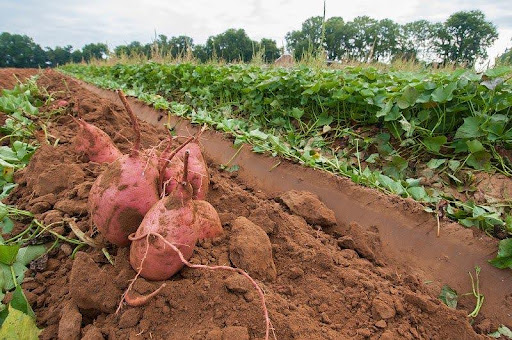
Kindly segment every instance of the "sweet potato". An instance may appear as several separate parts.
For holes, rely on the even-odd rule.
[[[105,170],[96,180],[90,190],[88,204],[91,217],[94,224],[107,240],[119,246],[127,246],[130,242],[127,236],[136,231],[145,214],[159,200],[159,192],[158,181],[159,177],[157,161],[155,155],[143,155],[140,151],[140,130],[137,121],[122,92],[119,90],[119,95],[130,116],[136,136],[135,142],[130,153],[122,156],[108,166]]]
[[[111,163],[123,155],[114,144],[110,137],[101,129],[93,125],[86,122],[83,119],[79,118],[74,120],[79,126],[79,130],[74,140],[75,150],[78,152],[82,152],[86,154],[90,161],[100,163]]]
[[[162,171],[162,175],[165,191],[168,195],[177,189],[179,182],[183,177],[183,173],[185,153],[188,152],[190,156],[188,166],[187,182],[190,183],[193,189],[192,199],[204,200],[208,192],[209,182],[210,182],[206,164],[202,155],[196,136],[193,141],[177,152],[175,156],[170,159]]]
[[[151,233],[160,234],[169,242],[176,245],[186,259],[191,258],[197,239],[216,237],[222,233],[222,226],[218,215],[214,208],[206,201],[199,201],[171,195],[165,197],[156,203],[147,213],[134,236],[137,240],[132,242],[130,250],[130,263],[135,270],[140,270],[140,276],[150,280],[164,280],[169,278],[179,271],[184,265],[178,254],[159,239],[154,237],[149,238],[150,244],[148,248],[146,238],[137,239],[138,237]]]

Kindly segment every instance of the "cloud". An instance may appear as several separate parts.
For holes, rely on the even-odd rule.
[[[252,39],[259,40],[264,37],[274,39],[281,45],[287,32],[298,29],[306,18],[323,14],[323,0],[304,1],[300,0],[254,0],[250,1],[228,0],[176,0],[172,1],[162,0],[147,1],[133,0],[91,0],[87,1],[71,0],[65,1],[47,0],[43,3],[35,0],[14,1],[0,0],[0,31],[25,34],[31,37],[42,46],[71,45],[79,47],[91,42],[107,42],[111,47],[137,40],[143,43],[151,41],[155,34],[164,34],[168,36],[187,35],[193,38],[195,43],[204,43],[209,36],[219,34],[229,28],[244,28]],[[505,34],[505,42],[499,41],[500,48],[507,42],[507,29],[512,29],[512,2],[508,0],[410,0],[406,3],[400,0],[388,0],[384,2],[376,0],[345,1],[327,0],[327,17],[340,16],[347,20],[352,20],[355,16],[366,15],[379,19],[389,18],[400,23],[404,23],[420,19],[426,19],[432,21],[444,21],[451,14],[460,10],[480,9],[485,13],[487,18],[497,25],[501,34]]]

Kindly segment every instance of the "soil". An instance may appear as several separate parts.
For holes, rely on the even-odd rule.
[[[207,199],[218,211],[225,231],[221,237],[199,242],[191,259],[196,264],[239,266],[255,278],[263,289],[276,339],[479,339],[502,323],[510,325],[510,321],[482,313],[471,326],[466,316],[473,308],[474,300],[463,298],[458,310],[447,308],[437,297],[440,287],[437,281],[432,285],[421,272],[428,269],[411,270],[400,265],[390,255],[386,229],[380,228],[377,220],[366,225],[342,220],[329,200],[300,189],[278,194],[260,189],[244,176],[218,170],[219,164],[206,154],[211,182]],[[129,263],[129,249],[108,245],[106,249],[113,258],[112,266],[100,249],[84,248],[71,260],[72,247],[65,243],[50,254],[45,264],[31,267],[22,286],[35,312],[42,339],[195,339],[264,339],[264,317],[256,291],[241,275],[228,272],[185,268],[167,282],[164,289],[144,307],[123,306],[119,313],[115,312],[122,294],[135,274]],[[84,156],[76,152],[73,140],[78,128],[69,116],[62,115],[49,124],[48,131],[59,143],[55,147],[43,146],[38,149],[29,166],[15,175],[18,186],[8,198],[7,202],[32,212],[47,225],[72,216],[81,230],[102,243],[102,238],[92,227],[86,207],[89,188],[105,166],[89,162]],[[49,69],[41,75],[38,83],[70,103],[69,113],[73,113],[73,104],[80,101],[80,114],[86,121],[102,128],[125,154],[134,140],[126,113],[116,101],[100,97],[78,82]],[[167,138],[167,132],[141,121],[142,145],[146,149],[161,145]],[[421,210],[412,203],[394,198],[384,204],[393,204],[397,215],[406,205],[413,220],[424,220]],[[138,278],[134,285],[134,295],[151,293],[162,284]],[[71,239],[75,235],[67,226],[57,225],[54,230]],[[0,70],[0,86],[9,87],[8,76],[13,70]],[[360,188],[360,197],[373,193],[375,200],[383,195]],[[505,301],[501,306],[510,315],[511,308]],[[476,245],[479,241],[468,236]]]

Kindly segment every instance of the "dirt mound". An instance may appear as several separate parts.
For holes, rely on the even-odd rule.
[[[362,232],[363,228],[355,223],[328,233],[309,223],[306,215],[284,204],[282,199],[253,190],[230,173],[219,171],[217,165],[210,162],[211,186],[207,199],[218,210],[225,232],[221,237],[200,242],[191,259],[191,263],[246,266],[248,271],[256,270],[254,276],[264,290],[276,339],[480,339],[466,320],[466,311],[455,311],[442,304],[419,278],[388,265],[380,252],[378,231]],[[78,252],[74,261],[69,258],[72,248],[65,244],[52,253],[45,268],[28,272],[23,286],[36,313],[39,326],[44,328],[41,339],[56,339],[59,333],[73,338],[98,339],[262,339],[264,335],[264,321],[258,296],[251,285],[239,274],[185,268],[172,278],[158,296],[143,307],[123,307],[118,314],[113,312],[129,282],[135,275],[129,264],[128,249],[110,246],[108,250],[114,259],[114,265],[110,264],[100,250],[88,248]],[[39,148],[31,165],[18,175],[18,186],[9,198],[10,202],[27,209],[32,208],[37,217],[46,223],[67,216],[76,218],[78,226],[89,235],[101,240],[90,227],[90,218],[83,208],[91,184],[101,171],[102,166],[88,162],[73,151],[71,139],[78,127],[68,119],[60,118],[50,126],[49,133],[62,138],[58,146]],[[113,102],[99,98],[72,80],[66,79],[71,94],[65,99],[72,103],[80,102],[80,110],[84,119],[104,129],[124,152],[129,149],[133,137],[123,110]],[[142,123],[143,146],[154,147],[166,138],[166,133]],[[53,91],[63,90],[63,76],[49,71],[39,82]],[[159,287],[160,283],[138,279],[134,286],[134,294],[147,294]],[[43,180],[64,166],[72,173],[59,177],[52,186]],[[65,226],[57,226],[59,234],[72,237],[72,231]],[[252,244],[260,244],[257,259],[251,251]],[[325,216],[320,224],[332,224],[332,216]],[[296,193],[289,193],[297,203]]]
[[[2,68],[0,71],[0,90],[4,89],[10,89],[16,85],[18,81],[23,81],[38,72],[38,69],[26,69],[6,68]]]

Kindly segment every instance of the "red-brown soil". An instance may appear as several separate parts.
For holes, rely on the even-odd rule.
[[[462,310],[449,309],[437,299],[439,285],[429,285],[419,271],[411,271],[397,265],[384,249],[389,245],[382,242],[379,228],[355,223],[333,223],[334,214],[313,195],[299,190],[278,194],[258,190],[241,176],[218,170],[219,166],[207,157],[211,178],[211,187],[207,199],[219,212],[224,230],[222,237],[200,242],[190,262],[211,265],[237,265],[248,271],[258,282],[264,291],[275,336],[280,339],[483,339],[471,326],[466,316],[474,304],[470,298],[462,298]],[[264,335],[264,320],[257,294],[243,277],[234,273],[186,268],[169,280],[162,292],[145,306],[135,308],[124,306],[118,314],[114,313],[122,294],[135,274],[128,262],[128,248],[107,247],[115,263],[111,265],[100,249],[84,248],[71,260],[72,247],[62,243],[60,248],[50,253],[46,264],[31,267],[22,286],[36,313],[38,325],[44,329],[41,339],[262,339]],[[69,116],[62,115],[48,125],[49,134],[59,141],[58,146],[40,146],[28,167],[16,175],[18,185],[7,202],[31,211],[47,225],[67,217],[75,217],[79,228],[99,241],[103,239],[91,229],[87,208],[89,188],[105,166],[92,163],[74,151],[73,138],[78,128]],[[45,71],[38,83],[70,103],[68,114],[79,100],[81,117],[106,131],[123,152],[128,151],[134,138],[125,112],[115,101],[99,97],[78,82],[52,71]],[[166,132],[142,121],[142,143],[145,148],[154,147],[167,138]],[[497,327],[497,320],[478,316],[474,329],[484,334]],[[148,294],[162,283],[138,279],[133,287],[137,294]],[[57,224],[54,231],[71,238],[75,235],[68,227]],[[395,205],[398,212],[405,203],[397,199]],[[10,71],[1,70],[0,78],[5,80]],[[423,218],[417,208],[411,208],[409,212]]]

